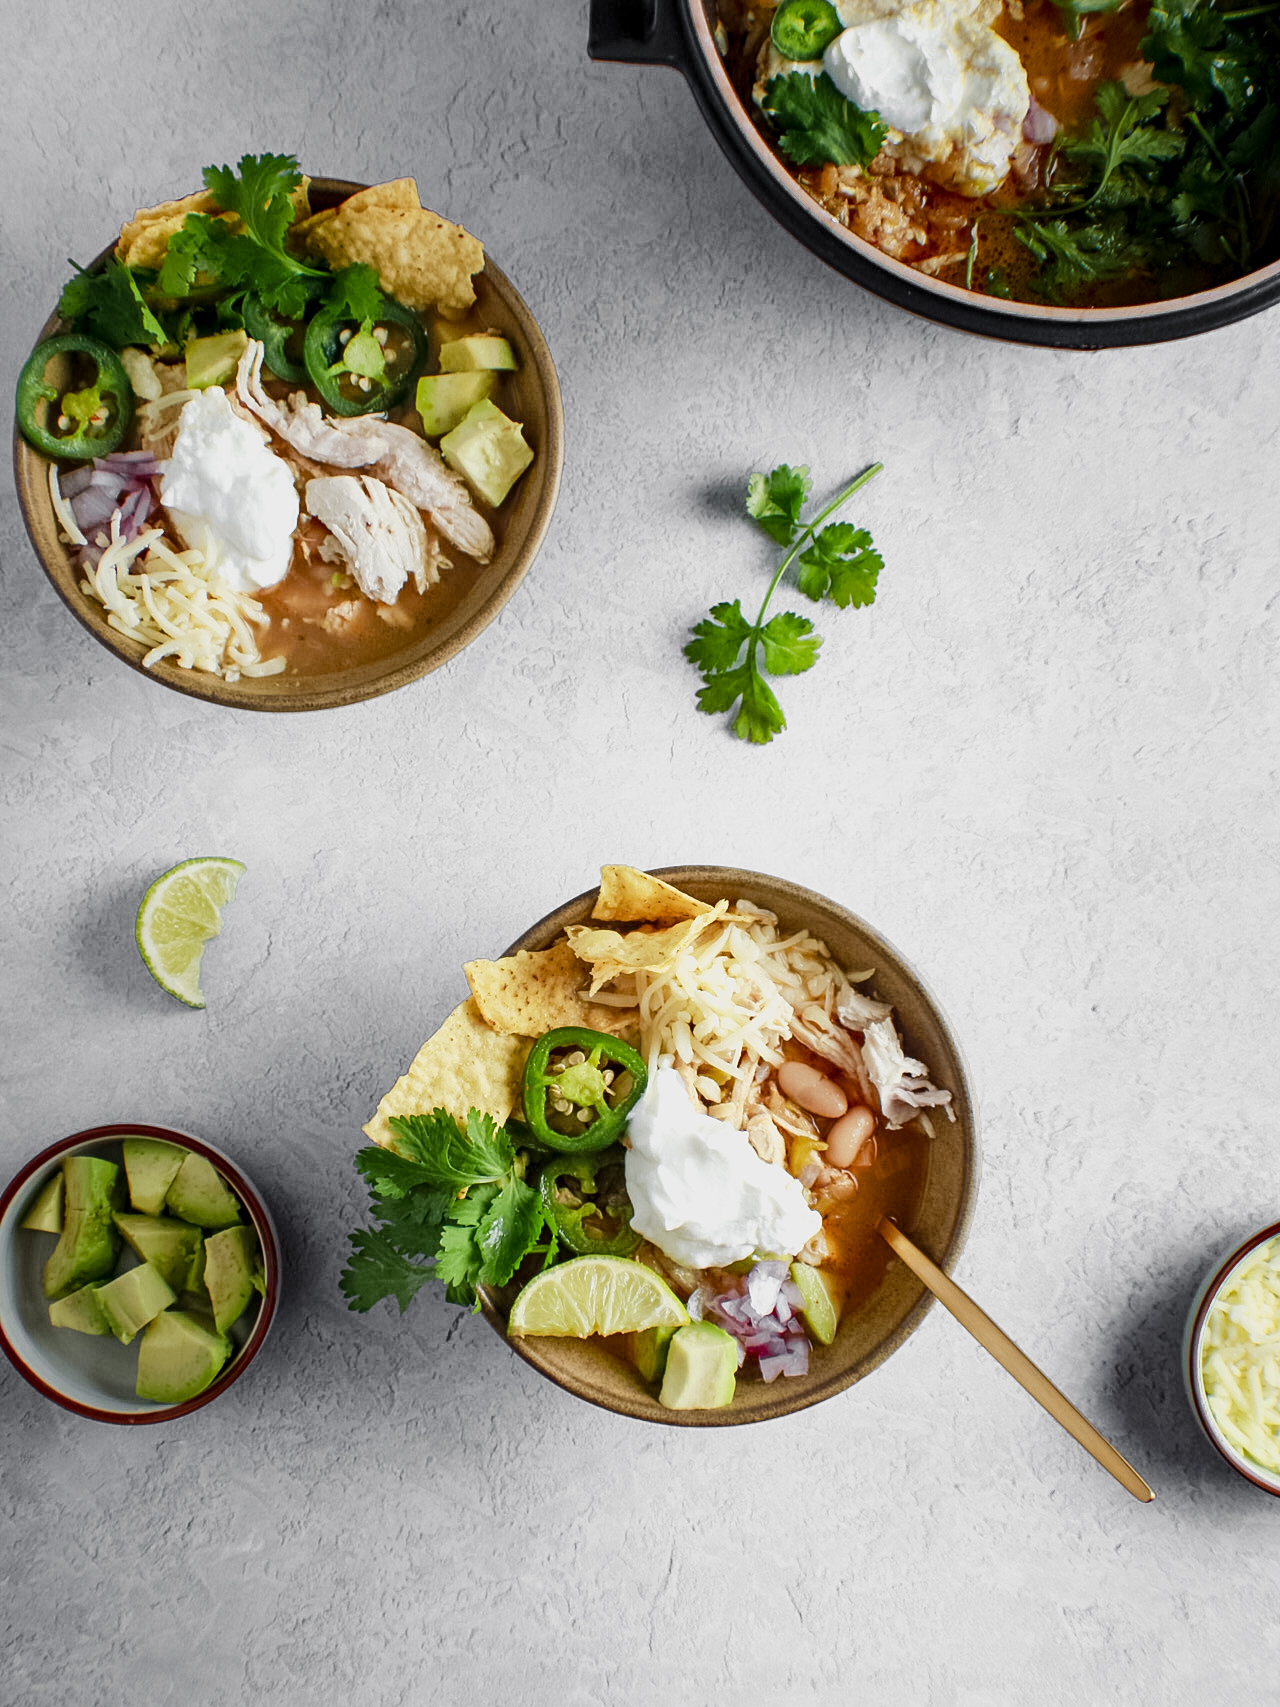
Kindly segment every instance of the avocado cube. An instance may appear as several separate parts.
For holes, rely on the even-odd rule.
[[[671,1340],[659,1402],[665,1407],[677,1409],[719,1408],[730,1405],[734,1397],[738,1364],[738,1343],[724,1330],[705,1320],[679,1328]]]
[[[175,1292],[183,1289],[203,1239],[202,1228],[170,1217],[116,1213],[115,1222],[125,1241],[144,1262],[150,1262],[162,1275]]]
[[[94,1335],[109,1335],[111,1330],[97,1296],[99,1288],[91,1284],[61,1299],[52,1302],[49,1307],[49,1318],[51,1325]]]
[[[44,1269],[44,1294],[49,1299],[60,1298],[112,1273],[121,1242],[112,1217],[119,1191],[120,1170],[115,1163],[93,1156],[72,1155],[64,1158],[64,1223],[60,1237]]]
[[[63,1230],[64,1174],[61,1168],[54,1173],[37,1194],[21,1223],[22,1229],[56,1233]]]
[[[424,434],[431,439],[449,432],[460,423],[475,404],[488,398],[497,379],[492,371],[446,373],[421,377],[417,385],[416,406],[422,420]]]
[[[222,1333],[243,1313],[254,1293],[257,1240],[252,1228],[239,1225],[211,1235],[204,1241],[206,1258],[204,1284],[211,1301],[215,1328]]]
[[[439,353],[439,364],[442,373],[456,373],[481,370],[494,371],[517,371],[518,365],[513,349],[507,339],[495,334],[471,334],[458,339],[442,343]]]
[[[636,1363],[644,1379],[651,1382],[660,1380],[664,1374],[671,1340],[676,1331],[676,1327],[656,1327],[636,1332],[633,1341],[633,1352]]]
[[[185,347],[186,371],[188,387],[197,390],[226,384],[234,377],[241,357],[248,344],[248,335],[242,327],[234,330],[189,341]]]
[[[159,1215],[163,1209],[166,1195],[178,1171],[189,1152],[181,1146],[159,1140],[139,1138],[125,1138],[122,1147],[131,1203],[134,1210],[149,1215]]]
[[[151,1263],[143,1263],[99,1288],[97,1300],[110,1329],[122,1343],[129,1344],[139,1331],[176,1300],[176,1295],[157,1269]]]
[[[220,1229],[237,1223],[240,1219],[240,1205],[208,1159],[191,1150],[186,1155],[167,1193],[165,1206],[175,1217],[206,1229]]]
[[[515,482],[534,460],[534,454],[523,438],[522,427],[485,399],[470,409],[460,424],[441,440],[440,449],[446,463],[460,473],[477,494],[495,508],[503,502]]]
[[[218,1374],[231,1351],[231,1343],[225,1335],[209,1329],[184,1311],[166,1310],[154,1318],[144,1333],[139,1350],[136,1392],[139,1398],[167,1404],[182,1403],[204,1391]]]

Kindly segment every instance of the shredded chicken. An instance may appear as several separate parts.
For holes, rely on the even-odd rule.
[[[239,402],[303,457],[336,469],[370,469],[374,476],[426,512],[443,536],[465,553],[483,563],[490,561],[495,545],[490,527],[474,508],[464,482],[446,466],[436,450],[408,429],[369,415],[342,421],[328,416],[302,392],[293,393],[284,406],[269,396],[261,386],[263,344],[251,339],[239,363],[235,390]]]
[[[890,1129],[897,1129],[912,1120],[922,1107],[944,1107],[952,1121],[951,1092],[934,1087],[929,1081],[925,1064],[906,1056],[892,1019],[888,1017],[865,1020],[857,1008],[849,1004],[850,995],[865,1008],[866,1000],[849,991],[837,1006],[837,1014],[844,1024],[855,1026],[863,1032],[862,1057],[867,1072],[877,1091],[881,1111]]]
[[[782,1135],[768,1113],[761,1110],[751,1116],[746,1127],[747,1136],[754,1150],[766,1162],[786,1167],[786,1149]]]
[[[341,553],[340,560],[366,595],[380,604],[393,604],[410,575],[426,574],[432,566],[426,532],[420,514],[405,498],[380,481],[369,476],[338,475],[308,481],[305,494],[307,510],[329,530]],[[332,555],[322,547],[321,556]]]

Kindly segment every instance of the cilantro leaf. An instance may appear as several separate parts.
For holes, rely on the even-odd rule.
[[[204,182],[220,209],[238,215],[248,235],[264,248],[282,255],[285,237],[295,215],[290,193],[301,183],[302,173],[294,156],[265,154],[259,157],[247,154],[241,158],[235,173],[227,166],[205,168],[203,175]]]
[[[1180,155],[1185,147],[1185,138],[1170,130],[1152,127],[1151,121],[1158,117],[1169,100],[1169,91],[1161,87],[1139,96],[1130,96],[1120,81],[1100,84],[1095,97],[1098,114],[1083,137],[1064,142],[1061,152],[1095,170],[1099,181],[1090,198],[1093,203],[1104,197],[1114,176],[1126,168],[1145,168]]]
[[[697,623],[693,630],[694,638],[684,648],[685,654],[707,677],[733,669],[744,644],[751,636],[753,629],[741,612],[739,601],[735,600],[730,603],[721,603],[712,607],[709,618]]]
[[[792,468],[785,464],[779,466],[766,475],[756,472],[749,477],[746,504],[747,512],[777,544],[787,546],[792,543],[799,523],[800,512],[811,490],[811,482],[807,466]]]
[[[465,1137],[453,1116],[439,1107],[429,1114],[390,1118],[390,1124],[401,1154],[419,1165],[426,1183],[464,1188],[478,1183],[500,1179],[513,1165],[514,1151],[509,1134],[487,1115],[469,1111]]]
[[[767,86],[762,108],[778,122],[780,151],[797,165],[834,164],[868,166],[878,154],[888,132],[877,114],[865,112],[846,99],[825,72],[814,79],[802,71],[772,78]]]
[[[423,1285],[435,1276],[434,1266],[410,1262],[384,1230],[365,1230],[349,1234],[352,1253],[338,1283],[352,1310],[366,1312],[383,1298],[394,1297],[402,1314]]]
[[[385,301],[376,270],[368,263],[356,263],[336,273],[327,300],[329,305],[344,317],[371,323],[381,315]]]
[[[1183,89],[1195,110],[1207,109],[1219,98],[1234,112],[1242,111],[1254,97],[1264,48],[1211,7],[1196,0],[1156,0],[1147,17],[1147,32],[1140,45],[1141,56],[1153,65],[1155,75],[1161,82],[1177,84]]]
[[[78,330],[85,331],[117,349],[132,345],[164,345],[167,341],[166,329],[145,302],[136,277],[130,269],[112,256],[100,272],[91,272],[80,268],[63,289],[59,303],[59,315]]]
[[[1064,220],[1028,222],[1017,227],[1016,235],[1044,267],[1040,280],[1047,295],[1056,300],[1075,295],[1087,287],[1126,275],[1145,264],[1148,255],[1143,245],[1132,238],[1122,215],[1114,215],[1105,220],[1073,225]]]
[[[803,673],[813,667],[822,644],[822,638],[814,632],[812,622],[807,618],[788,612],[777,614],[759,630],[765,668],[771,675],[793,675]]]
[[[476,1244],[474,1229],[470,1226],[450,1225],[444,1226],[436,1262],[436,1277],[445,1283],[448,1301],[478,1308],[475,1292],[475,1284],[480,1278],[483,1260]]]
[[[815,601],[830,596],[838,607],[865,606],[874,602],[877,579],[884,560],[874,549],[870,534],[847,523],[834,523],[822,529],[814,538],[811,546],[798,559],[798,583],[802,592]]]
[[[742,688],[740,710],[732,725],[735,736],[754,744],[766,744],[786,728],[786,721],[776,697],[758,671],[753,669]]]
[[[482,1259],[480,1278],[484,1284],[504,1285],[511,1279],[524,1257],[536,1243],[546,1220],[540,1195],[520,1179],[513,1178],[506,1183],[494,1199],[476,1231],[475,1242]]]

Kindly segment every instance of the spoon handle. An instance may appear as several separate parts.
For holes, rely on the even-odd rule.
[[[892,1249],[956,1319],[1032,1397],[1036,1399],[1061,1426],[1138,1500],[1149,1503],[1155,1497],[1151,1488],[1109,1441],[1083,1416],[979,1306],[890,1221],[882,1218],[876,1228]]]

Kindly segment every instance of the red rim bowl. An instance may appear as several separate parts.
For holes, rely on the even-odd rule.
[[[1212,1269],[1194,1298],[1188,1315],[1183,1348],[1183,1377],[1192,1410],[1205,1437],[1230,1467],[1256,1487],[1273,1496],[1280,1497],[1280,1473],[1269,1471],[1255,1463],[1225,1439],[1212,1415],[1206,1399],[1201,1368],[1201,1348],[1204,1332],[1213,1303],[1241,1262],[1260,1246],[1280,1236],[1280,1221],[1266,1227],[1232,1248]]]
[[[187,1131],[127,1122],[79,1132],[48,1147],[26,1164],[0,1195],[0,1347],[18,1372],[40,1393],[71,1412],[95,1421],[129,1425],[169,1422],[209,1404],[232,1385],[254,1359],[270,1331],[279,1301],[281,1262],[279,1240],[272,1217],[256,1188],[225,1154]],[[39,1275],[51,1247],[48,1236],[23,1231],[19,1223],[37,1192],[68,1153],[101,1154],[128,1135],[175,1143],[208,1159],[239,1198],[258,1236],[267,1288],[249,1332],[213,1383],[196,1397],[178,1404],[157,1404],[135,1397],[115,1369],[127,1370],[113,1355],[117,1342],[50,1328]]]

